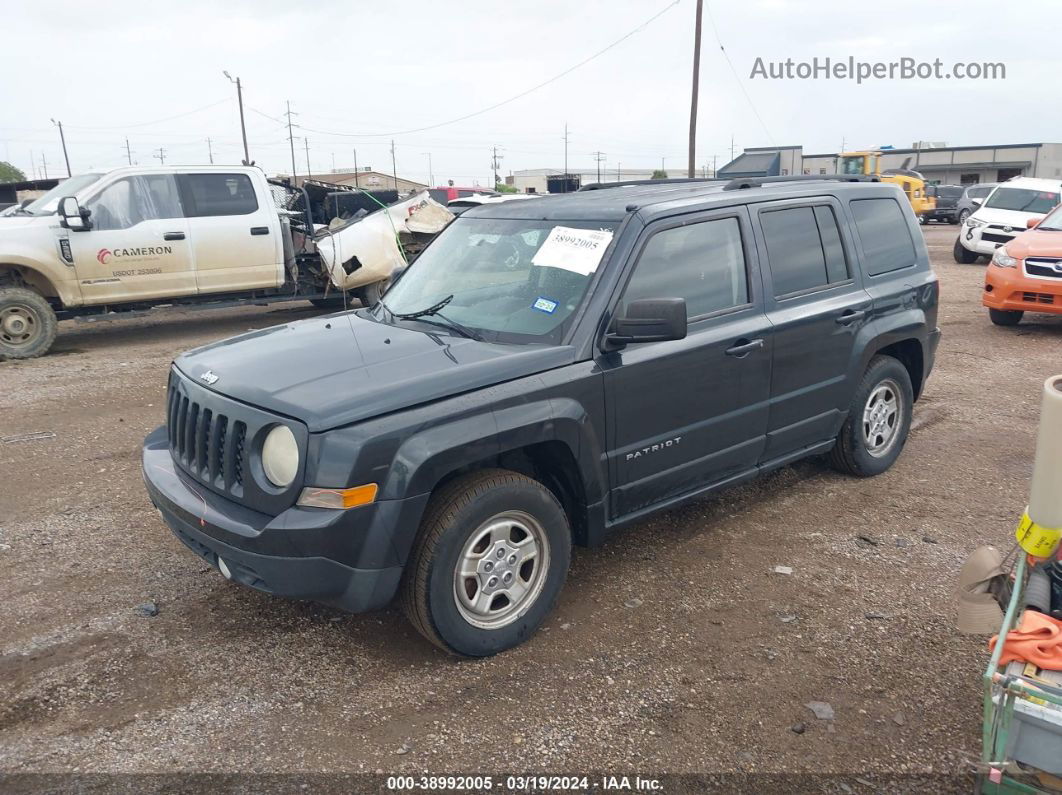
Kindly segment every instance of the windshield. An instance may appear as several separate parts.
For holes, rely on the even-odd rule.
[[[1035,227],[1037,230],[1058,231],[1062,231],[1062,207],[1058,207],[1048,215]]]
[[[989,197],[983,205],[988,208],[992,208],[1032,213],[1046,213],[1053,209],[1059,202],[1059,193],[1009,187],[999,187]]]
[[[375,308],[374,316],[381,320],[413,326],[459,324],[488,340],[506,342],[560,342],[612,237],[616,224],[596,222],[566,222],[527,220],[505,220],[461,217],[454,221],[422,254]],[[419,318],[404,319],[395,315],[418,313],[435,309]]]
[[[841,157],[839,165],[839,173],[849,175],[860,175],[864,174],[864,158],[861,154],[860,156],[853,156]]]
[[[27,206],[25,211],[33,215],[47,215],[56,212],[60,200],[67,196],[75,195],[101,178],[102,174],[81,174],[65,180]]]

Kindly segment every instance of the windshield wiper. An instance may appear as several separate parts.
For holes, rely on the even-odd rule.
[[[451,294],[437,303],[425,309],[409,313],[395,313],[382,299],[378,302],[393,319],[414,320],[455,331],[461,335],[477,341],[482,341],[483,337],[471,329],[441,314],[441,309],[448,305],[453,299],[455,295]],[[430,316],[438,317],[443,323],[427,319]]]
[[[395,317],[402,319],[415,319],[427,316],[436,315],[453,300],[455,295],[451,294],[437,303],[425,309],[414,312],[396,314],[387,309]]]

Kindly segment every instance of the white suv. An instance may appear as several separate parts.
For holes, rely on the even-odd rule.
[[[1016,177],[997,186],[978,209],[963,222],[953,249],[955,261],[964,264],[972,264],[980,256],[992,257],[995,250],[1026,230],[1029,219],[1042,217],[1060,203],[1062,181],[1023,177]]]

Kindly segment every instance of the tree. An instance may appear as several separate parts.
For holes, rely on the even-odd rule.
[[[514,186],[499,182],[495,187],[496,192],[509,194],[518,192],[518,189]]]
[[[22,182],[26,180],[25,174],[18,168],[5,161],[0,161],[0,183]]]
[[[668,179],[668,175],[667,172],[661,169],[656,169],[658,170],[654,170],[650,178],[654,180],[659,179]]]

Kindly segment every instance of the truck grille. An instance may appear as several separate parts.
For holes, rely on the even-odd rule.
[[[242,495],[244,444],[247,427],[245,422],[218,413],[183,394],[174,386],[169,391],[168,421],[169,443],[174,458],[189,473],[219,490],[229,492],[237,496]],[[225,444],[230,438],[231,427],[231,444]]]
[[[253,440],[261,440],[271,427],[277,424],[286,424],[295,434],[301,451],[305,452],[308,436],[304,425],[269,413],[206,389],[173,368],[171,373],[167,397],[167,429],[170,452],[175,463],[182,472],[211,490],[262,513],[276,515],[294,504],[302,472],[288,489],[281,490],[261,481],[261,465],[257,464],[258,477],[252,474]]]

